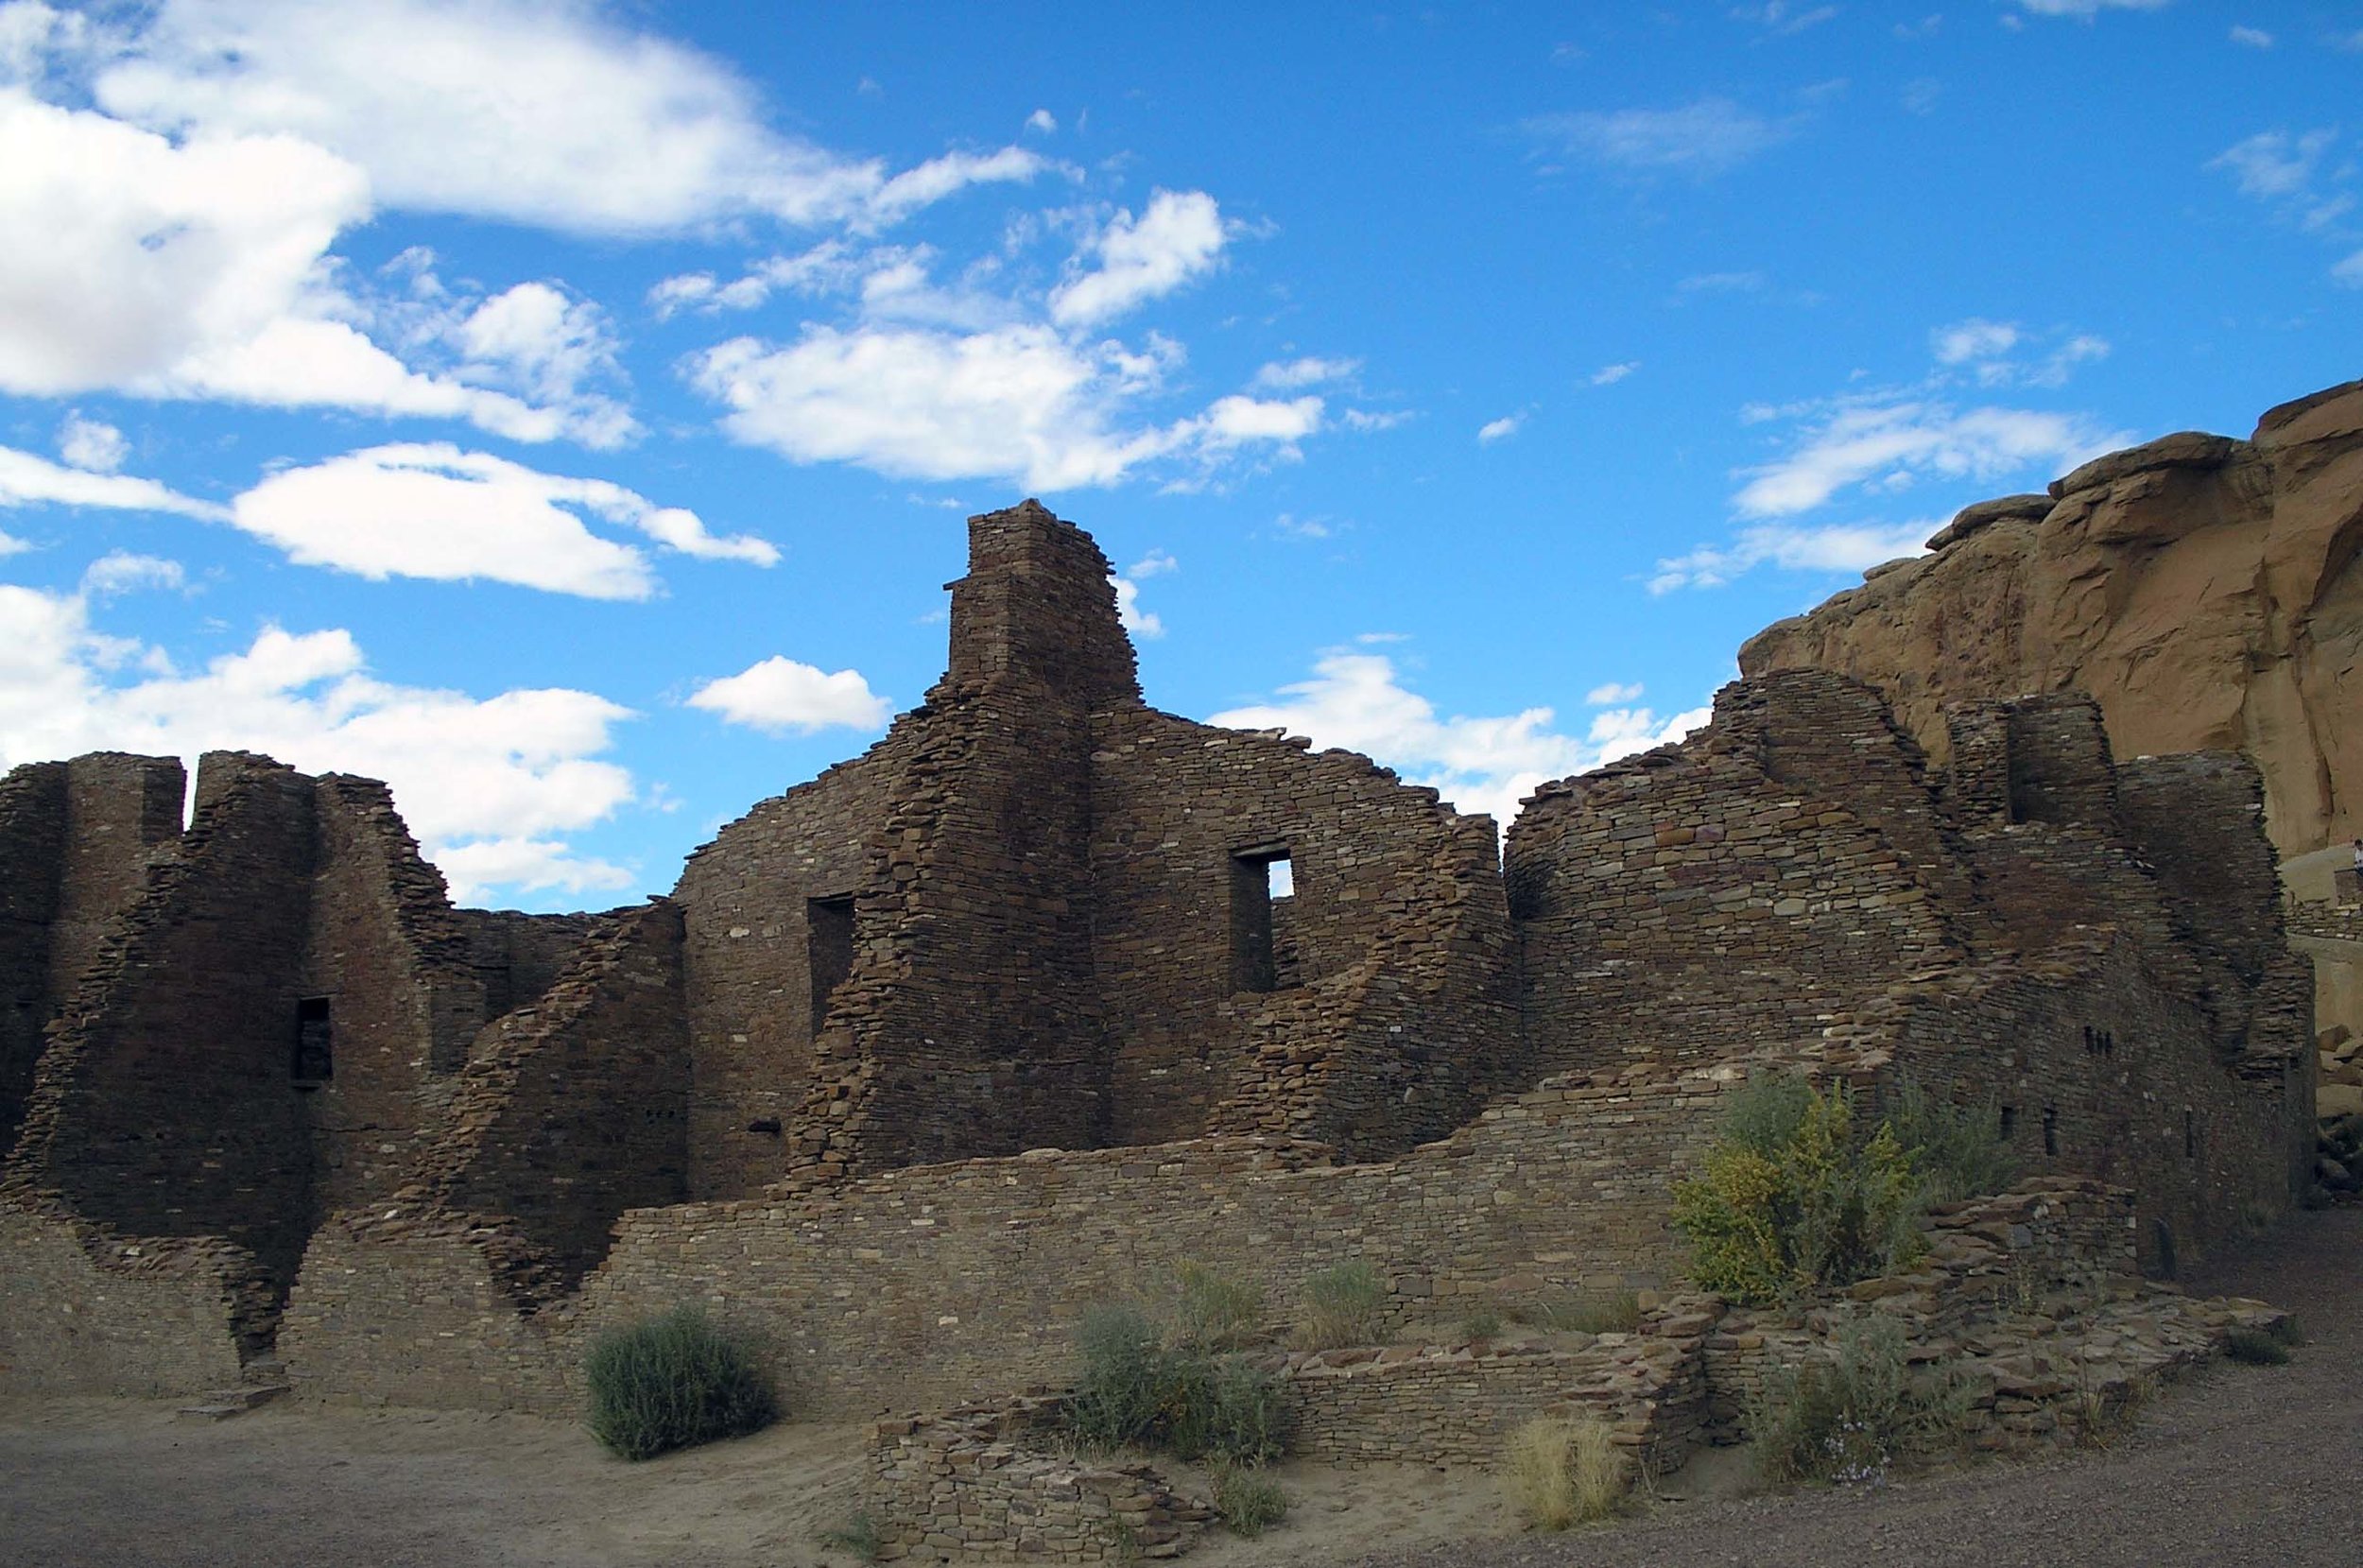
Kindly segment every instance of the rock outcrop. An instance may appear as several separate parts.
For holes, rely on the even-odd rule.
[[[1755,636],[1739,654],[1747,677],[1803,666],[1837,670],[1878,688],[1935,762],[1947,755],[1946,702],[2081,688],[2099,699],[2113,749],[2120,757],[2227,748],[2248,751],[2265,776],[2268,831],[2283,859],[2363,835],[2363,380],[2270,409],[2248,440],[2184,432],[2093,460],[2039,493],[1972,505],[1929,541],[1930,555],[1874,569],[1864,584]]]

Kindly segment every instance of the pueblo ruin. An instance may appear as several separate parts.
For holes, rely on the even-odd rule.
[[[1920,558],[1760,638],[1692,737],[1540,789],[1506,834],[1357,755],[1186,721],[1145,703],[1101,551],[1035,502],[973,518],[942,681],[866,753],[755,807],[691,856],[672,895],[594,918],[455,909],[379,784],[224,751],[201,759],[186,828],[179,761],[107,753],[19,767],[0,784],[1,1362],[23,1383],[147,1393],[217,1387],[267,1362],[319,1398],[571,1413],[589,1335],[694,1301],[754,1335],[801,1406],[863,1413],[1001,1396],[1064,1372],[1078,1311],[1201,1259],[1282,1297],[1345,1259],[1377,1266],[1392,1326],[1541,1295],[1680,1290],[1669,1189],[1715,1138],[1719,1101],[1750,1074],[1798,1069],[1877,1101],[1906,1077],[1961,1104],[1991,1104],[2033,1181],[1939,1268],[1993,1246],[2163,1276],[2304,1198],[2316,1178],[2316,973],[2292,943],[2276,857],[2354,829],[2334,707],[2352,712],[2363,520],[2363,383],[2272,413],[2252,442],[2179,437],[2078,470],[2045,495],[1972,508]],[[2203,644],[2177,636],[2166,562],[2252,561],[2256,587],[2202,594]],[[1712,1310],[1669,1307],[1658,1324],[1694,1354],[1678,1406],[1712,1429]],[[1585,1352],[1630,1383],[1655,1363],[1611,1348]],[[2206,684],[2209,704],[2156,702],[2159,680]],[[1400,1410],[1421,1399],[1417,1355],[1394,1380]],[[2297,760],[2264,776],[2237,747]],[[1020,1415],[971,1422],[991,1442]]]

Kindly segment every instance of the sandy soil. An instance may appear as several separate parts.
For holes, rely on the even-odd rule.
[[[1334,1472],[1296,1463],[1280,1472],[1293,1504],[1288,1521],[1255,1542],[1211,1533],[1188,1559],[1214,1568],[1361,1560],[1375,1568],[1531,1564],[1776,1565],[1875,1559],[1885,1568],[1929,1564],[2354,1564],[2363,1536],[2363,1208],[2297,1216],[2269,1245],[2196,1284],[2268,1298],[2297,1310],[2312,1339],[2285,1369],[2221,1368],[2169,1392],[2112,1449],[2034,1463],[1992,1465],[1862,1490],[1753,1498],[1736,1456],[1705,1456],[1631,1519],[1550,1540],[1516,1536],[1490,1478],[1408,1466]],[[391,1568],[814,1568],[854,1561],[818,1540],[855,1512],[861,1426],[805,1422],[637,1466],[609,1458],[579,1427],[532,1418],[400,1410],[368,1412],[278,1404],[217,1424],[177,1420],[173,1404],[0,1396],[0,1563],[93,1568],[307,1568],[323,1563]]]

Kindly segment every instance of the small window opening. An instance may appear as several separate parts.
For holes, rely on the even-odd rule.
[[[2186,1159],[2196,1158],[2198,1140],[2194,1107],[2186,1106],[2183,1110],[2183,1139],[2184,1154]]]
[[[810,1031],[816,1039],[823,1029],[832,992],[852,974],[854,953],[854,899],[851,894],[807,899],[808,968],[810,980]]]
[[[315,1090],[333,1078],[333,1040],[330,999],[326,997],[300,998],[297,1003],[295,1038],[290,1065],[291,1083],[300,1090]]]
[[[1275,904],[1285,905],[1294,895],[1293,864],[1285,845],[1266,845],[1233,853],[1232,857],[1231,939],[1232,988],[1234,991],[1270,992],[1290,982],[1293,965],[1282,962],[1286,942],[1275,939]]]
[[[759,1118],[749,1123],[747,1130],[751,1133],[768,1135],[776,1137],[783,1135],[783,1122],[777,1118]]]
[[[2058,1127],[2058,1114],[2056,1107],[2046,1106],[2043,1113],[2043,1130],[2044,1149],[2046,1156],[2057,1156],[2059,1152]]]
[[[2017,1108],[2007,1104],[2000,1107],[1999,1125],[1999,1135],[2005,1142],[2014,1137],[2017,1116]]]
[[[2154,1217],[2152,1223],[2152,1239],[2158,1274],[2161,1278],[2171,1280],[2177,1277],[2178,1265],[2174,1233],[2167,1220],[2163,1217]]]

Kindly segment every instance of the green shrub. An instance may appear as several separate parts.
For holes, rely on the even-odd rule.
[[[1959,1435],[1969,1412],[1968,1386],[1957,1376],[1910,1370],[1903,1330],[1891,1320],[1880,1318],[1857,1325],[1840,1337],[1834,1361],[1810,1360],[1795,1368],[1768,1370],[1760,1391],[1750,1402],[1747,1419],[1760,1472],[1768,1482],[1783,1485],[1810,1479],[1842,1484],[1878,1481],[1905,1453],[1932,1449]]]
[[[670,1450],[759,1430],[776,1417],[773,1392],[744,1348],[710,1324],[699,1308],[683,1306],[664,1317],[609,1332],[595,1341],[586,1364],[591,1430],[605,1446],[628,1460],[642,1460]]]
[[[1468,1315],[1461,1322],[1460,1331],[1463,1337],[1472,1341],[1492,1340],[1502,1333],[1503,1319],[1499,1314],[1491,1310],[1481,1309]]]
[[[2020,1175],[2019,1160],[2000,1133],[1999,1102],[1990,1098],[1971,1106],[1957,1105],[1929,1094],[1916,1079],[1906,1075],[1900,1083],[1887,1122],[1922,1176],[1929,1201],[1953,1202],[2003,1191]]]
[[[1630,1486],[1631,1466],[1629,1456],[1613,1441],[1609,1426],[1595,1417],[1536,1417],[1514,1430],[1507,1446],[1504,1483],[1514,1508],[1526,1523],[1544,1531],[1559,1531],[1578,1523],[1602,1518],[1613,1511]]]
[[[884,1547],[882,1533],[873,1516],[865,1511],[855,1513],[843,1526],[820,1531],[819,1541],[823,1547],[848,1552],[866,1563],[877,1561]]]
[[[1204,1457],[1251,1465],[1276,1458],[1285,1444],[1285,1405],[1275,1379],[1237,1356],[1214,1357],[1195,1347],[1166,1347],[1146,1313],[1130,1306],[1100,1306],[1086,1312],[1078,1335],[1084,1369],[1068,1404],[1067,1424],[1075,1439],[1085,1445],[1104,1448],[1127,1445],[1165,1449],[1187,1460]]]
[[[1177,1292],[1174,1312],[1174,1334],[1177,1344],[1211,1352],[1235,1350],[1258,1337],[1264,1303],[1262,1292],[1251,1284],[1230,1278],[1202,1264],[1184,1262],[1177,1270]]]
[[[1925,1249],[1917,1227],[1923,1202],[1921,1180],[1891,1129],[1883,1123],[1867,1141],[1854,1137],[1854,1096],[1843,1082],[1823,1095],[1797,1077],[1755,1081],[1734,1093],[1718,1144],[1708,1153],[1701,1175],[1676,1183],[1673,1223],[1692,1243],[1692,1277],[1703,1287],[1743,1303],[1770,1304],[1813,1284],[1844,1284],[1889,1270]]]
[[[2285,1365],[2292,1358],[2287,1343],[2270,1332],[2245,1328],[2235,1328],[2230,1331],[2225,1347],[2226,1353],[2231,1360],[2247,1365]]]
[[[1214,1467],[1211,1476],[1212,1503],[1229,1529],[1239,1536],[1253,1539],[1285,1516],[1288,1501],[1279,1482],[1264,1471],[1238,1464],[1221,1463]]]
[[[1354,1259],[1316,1273],[1307,1282],[1304,1292],[1305,1317],[1300,1333],[1305,1348],[1318,1350],[1367,1345],[1374,1339],[1387,1291],[1387,1284],[1374,1266],[1365,1259]]]

